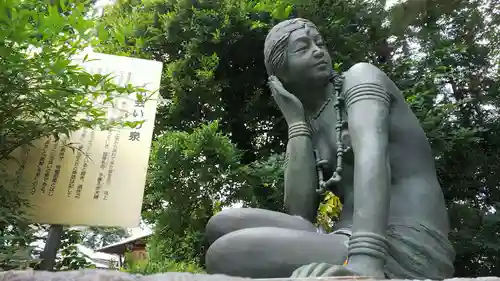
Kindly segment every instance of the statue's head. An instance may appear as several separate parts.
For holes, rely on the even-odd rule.
[[[281,22],[273,27],[269,32],[266,38],[264,49],[265,65],[269,76],[275,75],[286,85],[315,84],[326,84],[332,72],[332,68],[331,59],[324,42],[316,27],[311,21],[300,18],[296,18]]]

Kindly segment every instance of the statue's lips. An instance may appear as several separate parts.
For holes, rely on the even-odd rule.
[[[320,66],[325,65],[328,63],[325,61],[320,61],[316,63],[312,66]]]

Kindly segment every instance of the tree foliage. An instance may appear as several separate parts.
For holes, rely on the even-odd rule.
[[[169,132],[159,136],[153,147],[148,184],[143,206],[144,210],[143,214],[146,219],[156,224],[156,239],[153,239],[150,254],[151,258],[165,256],[173,260],[186,261],[201,260],[203,244],[202,233],[205,225],[210,217],[222,206],[227,206],[234,202],[234,188],[242,184],[238,171],[240,168],[238,152],[228,138],[219,133],[217,123],[204,125],[190,134],[185,132]]]
[[[26,206],[28,203],[19,196],[19,192],[2,188],[0,186],[0,202],[9,202],[9,204],[3,204],[0,208],[0,268],[4,270],[19,268],[23,269],[28,268],[38,261],[31,256],[31,251],[30,244],[33,240],[34,235],[33,230],[29,227],[29,223],[26,219],[26,215],[22,207]]]
[[[46,4],[42,1],[25,1],[13,0],[2,2],[0,17],[0,21],[4,27],[0,31],[0,62],[2,66],[0,73],[0,100],[3,105],[0,111],[0,136],[0,159],[6,159],[12,151],[21,146],[28,145],[34,140],[44,137],[66,135],[81,128],[106,128],[113,124],[108,121],[104,106],[110,106],[117,95],[126,92],[134,92],[133,86],[123,87],[115,85],[107,75],[91,74],[83,70],[74,60],[91,42],[95,42],[94,21],[86,17],[88,9],[83,3],[61,1],[60,5]],[[97,98],[105,103],[102,105],[96,104]]]
[[[452,229],[450,236],[456,248],[457,256],[455,264],[457,276],[473,276],[498,275],[500,243],[491,239],[500,232],[500,215],[497,211],[500,200],[499,176],[495,173],[500,167],[497,151],[500,143],[495,133],[499,123],[498,109],[500,72],[499,39],[500,18],[499,14],[500,2],[496,0],[473,1],[408,1],[392,8],[390,15],[391,21],[397,23],[391,26],[396,54],[393,59],[394,68],[409,100],[418,114],[429,137],[436,157],[437,170],[448,206]]]
[[[120,241],[125,238],[129,237],[130,235],[127,229],[121,228],[109,227],[87,227],[81,232],[82,238],[81,244],[85,246],[95,250],[109,245]]]
[[[82,234],[80,231],[72,229],[65,229],[61,238],[61,244],[60,244],[58,257],[57,257],[54,269],[58,271],[62,271],[77,270],[83,268],[90,268],[94,267],[85,254],[79,252],[76,245],[82,243]]]

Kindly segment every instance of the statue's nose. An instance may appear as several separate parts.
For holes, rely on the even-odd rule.
[[[320,47],[315,44],[313,44],[313,56],[316,58],[322,58],[324,56],[324,52]]]

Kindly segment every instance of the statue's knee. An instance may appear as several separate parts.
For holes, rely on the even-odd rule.
[[[251,277],[255,274],[255,269],[260,269],[265,259],[265,254],[266,250],[259,247],[262,238],[258,228],[248,228],[234,231],[217,239],[209,248],[205,256],[205,263],[208,274],[223,274],[232,276]],[[263,257],[260,259],[255,259],[256,256]]]
[[[224,210],[216,214],[211,218],[209,220],[205,228],[205,236],[208,242],[211,244],[221,237],[228,233],[232,231],[232,227],[231,226],[234,221],[230,213],[230,209],[228,210]]]
[[[209,247],[205,256],[205,265],[208,273],[212,274],[216,273],[221,274],[228,274],[227,271],[231,264],[230,257],[227,256],[231,252],[230,249],[231,245],[231,240],[228,240],[223,237],[219,239]]]

